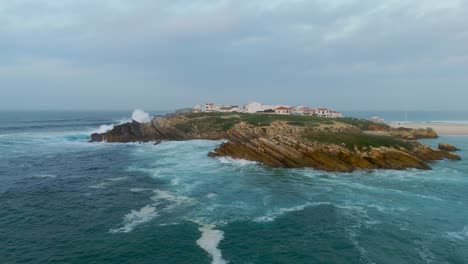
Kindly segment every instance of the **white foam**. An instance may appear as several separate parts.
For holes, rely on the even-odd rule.
[[[196,241],[197,245],[203,249],[211,256],[212,260],[211,264],[225,264],[228,262],[222,258],[222,253],[218,246],[220,242],[224,239],[224,232],[214,229],[216,227],[212,225],[205,225],[199,228],[199,229],[202,234],[200,238]]]
[[[37,174],[32,177],[34,178],[54,178],[58,177],[56,175],[48,174]]]
[[[176,205],[184,204],[191,205],[197,203],[195,199],[188,197],[180,195],[175,195],[167,191],[157,189],[153,191],[156,194],[151,199],[155,201],[164,200],[171,202],[173,202],[175,206]]]
[[[109,181],[121,181],[127,179],[127,177],[118,177],[116,178],[112,178],[106,179]]]
[[[211,198],[215,198],[219,195],[215,193],[210,193],[206,195],[206,198],[213,199]]]
[[[151,205],[146,205],[146,206],[137,211],[133,210],[128,214],[124,216],[124,220],[121,227],[115,229],[111,229],[110,232],[113,233],[127,233],[132,231],[135,227],[139,225],[150,221],[155,218],[158,214],[155,207]]]
[[[138,109],[137,109],[133,111],[131,119],[123,119],[117,122],[117,124],[105,124],[100,126],[96,129],[90,131],[91,134],[96,133],[100,134],[105,133],[111,130],[116,126],[114,125],[118,125],[130,122],[132,121],[132,119],[140,123],[146,123],[151,121],[150,115],[142,110]]]
[[[151,121],[150,115],[142,110],[138,109],[134,110],[132,115],[132,119],[140,123],[146,123]]]
[[[468,226],[465,226],[462,231],[456,232],[449,232],[448,231],[447,236],[453,239],[460,240],[466,240],[464,239],[468,238]]]
[[[100,133],[105,133],[113,129],[114,127],[114,125],[110,124],[105,124],[100,126],[98,126],[100,127],[90,132],[93,134],[94,133],[102,134]]]
[[[230,164],[240,166],[246,166],[258,164],[258,162],[241,159],[235,159],[227,157],[221,157],[217,159],[224,164]]]
[[[180,183],[180,179],[179,178],[175,178],[171,180],[171,185],[179,185]]]
[[[92,186],[88,186],[91,188],[96,189],[104,189],[108,186],[107,185],[106,183],[100,183]]]
[[[149,191],[153,191],[152,189],[142,188],[131,188],[130,191],[133,192],[138,192]]]
[[[264,216],[261,216],[254,219],[255,222],[271,222],[275,220],[278,217],[288,213],[297,211],[301,211],[308,207],[324,205],[329,205],[332,203],[326,202],[314,202],[312,203],[307,203],[303,205],[296,206],[288,208],[282,208],[272,211],[268,213]]]

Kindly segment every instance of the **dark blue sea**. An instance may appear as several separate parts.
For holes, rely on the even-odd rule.
[[[433,145],[443,141],[461,148],[462,161],[442,161],[431,163],[432,171],[413,170],[343,173],[328,173],[307,169],[273,169],[251,162],[223,158],[215,159],[207,157],[207,153],[221,143],[216,141],[166,142],[158,145],[140,144],[87,143],[90,133],[104,130],[131,117],[131,112],[113,112],[1,111],[0,116],[0,263],[269,263],[468,263],[468,136],[446,136],[424,142]],[[426,117],[417,121],[450,121],[454,116],[418,113]],[[467,115],[457,118],[468,120]]]

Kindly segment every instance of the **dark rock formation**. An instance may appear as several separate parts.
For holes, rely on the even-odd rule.
[[[450,153],[434,149],[414,141],[411,148],[397,147],[372,147],[360,149],[356,148],[351,150],[342,145],[313,142],[304,140],[294,134],[282,134],[275,124],[265,129],[250,126],[242,122],[229,131],[229,142],[223,144],[214,151],[210,156],[225,156],[242,159],[257,161],[269,166],[294,168],[301,167],[310,167],[327,171],[349,172],[355,170],[392,169],[403,169],[407,168],[430,169],[425,161],[444,159],[459,159],[459,157]]]
[[[416,168],[421,169],[431,169],[425,162],[444,158],[458,160],[459,156],[442,149],[433,149],[416,141],[409,141],[405,139],[427,138],[438,137],[432,129],[413,130],[409,129],[394,129],[382,126],[375,127],[375,131],[386,135],[365,135],[360,127],[340,122],[325,122],[309,126],[302,122],[274,121],[264,124],[257,121],[248,123],[248,118],[260,118],[256,116],[248,116],[230,115],[215,117],[172,115],[171,116],[154,118],[151,122],[142,124],[135,121],[129,123],[116,126],[109,132],[91,135],[91,142],[105,141],[110,142],[148,142],[175,141],[196,139],[219,140],[224,139],[229,140],[208,154],[211,158],[224,156],[260,162],[268,166],[293,168],[308,167],[327,171],[348,172],[355,170],[396,169]],[[369,125],[368,130],[374,130]]]
[[[396,137],[409,140],[423,139],[424,138],[433,139],[438,138],[438,136],[435,130],[431,128],[421,129],[400,128],[394,129],[396,128],[389,128],[388,130],[390,134]]]
[[[439,150],[448,151],[458,151],[459,149],[452,145],[447,143],[440,143],[438,144],[438,148]]]
[[[141,141],[142,137],[141,125],[139,122],[132,120],[132,122],[119,125],[115,126],[111,131],[101,134],[96,133],[91,135],[91,141],[94,142],[106,141],[109,142],[120,142],[124,143],[131,142],[136,142]]]

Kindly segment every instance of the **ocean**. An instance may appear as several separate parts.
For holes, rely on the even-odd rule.
[[[222,158],[215,159],[207,157],[207,153],[221,143],[216,141],[165,142],[161,144],[129,144],[87,143],[90,133],[103,130],[130,118],[132,112],[78,111],[1,111],[0,116],[0,263],[273,263],[468,263],[468,136],[447,136],[423,142],[434,146],[440,142],[450,143],[462,149],[459,153],[463,161],[440,161],[431,163],[432,171],[409,170],[342,173],[329,173],[308,169],[274,169],[252,162]],[[420,117],[413,121],[451,121],[455,117],[445,114],[418,113]],[[468,121],[468,115],[456,117],[458,121]],[[402,113],[393,113],[396,122]],[[390,121],[393,117],[379,114]]]
[[[460,111],[344,111],[343,115],[347,117],[354,117],[368,119],[374,116],[378,116],[383,118],[387,121],[392,122],[423,122],[446,123],[451,123],[464,124],[468,123],[468,112]]]

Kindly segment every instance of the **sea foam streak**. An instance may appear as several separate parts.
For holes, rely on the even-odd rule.
[[[124,216],[123,222],[119,228],[111,229],[110,232],[113,233],[127,233],[132,231],[135,227],[139,225],[150,221],[159,216],[160,213],[166,212],[179,206],[190,206],[196,204],[197,200],[184,196],[179,196],[171,193],[167,191],[163,191],[158,189],[153,190],[149,189],[133,188],[129,190],[133,192],[149,191],[153,191],[154,195],[151,199],[155,202],[145,206],[139,210],[133,210],[128,214]],[[156,211],[156,207],[158,207],[159,212]]]
[[[202,233],[201,238],[196,241],[197,245],[206,251],[212,258],[212,264],[224,264],[228,263],[222,258],[222,253],[218,246],[220,242],[224,239],[224,232],[214,229],[216,227],[212,225],[205,225],[199,228]]]
[[[124,218],[124,222],[123,222],[121,227],[115,229],[111,229],[110,232],[113,233],[128,233],[132,231],[135,227],[139,225],[150,221],[158,215],[158,214],[155,207],[150,205],[146,205],[146,206],[137,211],[135,210],[131,210],[131,213],[127,214]]]
[[[307,203],[303,205],[296,206],[289,208],[281,208],[270,212],[266,214],[268,215],[258,217],[253,220],[256,222],[271,222],[275,220],[278,217],[288,213],[299,211],[301,211],[308,207],[318,206],[325,205],[331,205],[331,203],[327,202],[315,202],[311,203]]]
[[[230,158],[222,157],[217,159],[222,163],[225,164],[235,165],[243,167],[244,166],[254,165],[258,164],[258,162],[245,160],[243,159],[236,159]]]

